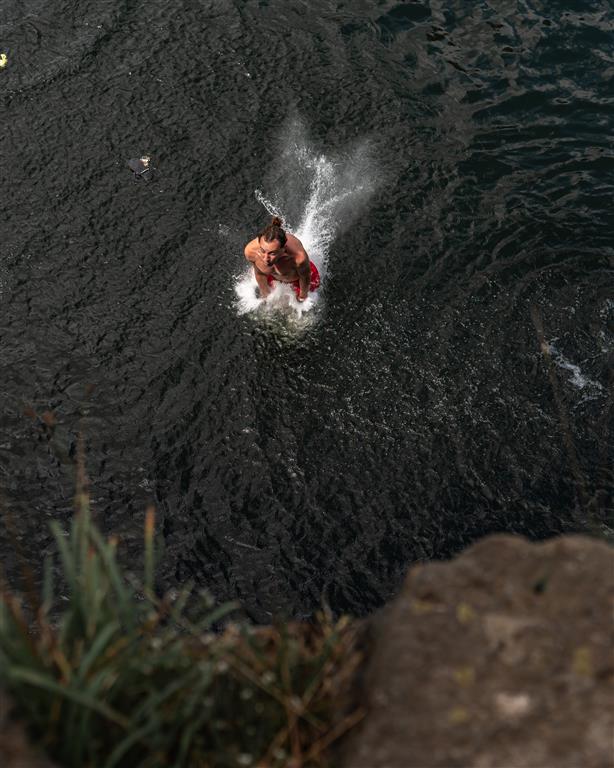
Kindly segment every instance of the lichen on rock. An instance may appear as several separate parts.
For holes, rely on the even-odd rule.
[[[433,562],[411,568],[399,597],[371,621],[375,644],[364,680],[364,698],[369,711],[361,726],[346,738],[341,755],[343,768],[600,768],[614,767],[614,670],[612,656],[614,589],[614,550],[603,542],[583,537],[563,537],[539,544],[508,535],[485,538],[450,562]]]

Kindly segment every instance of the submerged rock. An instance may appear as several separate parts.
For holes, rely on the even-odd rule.
[[[612,656],[614,593],[614,550],[602,542],[582,537],[565,537],[537,544],[512,536],[487,537],[450,562],[436,562],[413,567],[398,598],[371,621],[374,647],[364,678],[364,699],[369,712],[362,725],[348,736],[342,748],[342,768],[594,768],[614,767],[614,669]]]

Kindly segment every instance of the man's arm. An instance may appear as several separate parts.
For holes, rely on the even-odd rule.
[[[246,245],[244,249],[244,253],[246,260],[253,264],[255,278],[257,283],[260,295],[263,298],[269,295],[270,289],[268,282],[267,277],[264,273],[260,272],[255,262],[255,254],[252,245],[253,241],[252,241]]]
[[[303,250],[297,254],[295,262],[299,277],[299,293],[298,300],[303,301],[308,297],[311,278],[311,271],[309,259],[305,251]]]
[[[267,275],[259,271],[255,263],[254,266],[254,272],[255,276],[258,286],[261,298],[263,298],[269,295],[270,291]]]
[[[255,260],[255,256],[253,252],[252,245],[253,241],[251,241],[245,246],[244,251],[244,255],[246,259],[247,260],[253,263]]]

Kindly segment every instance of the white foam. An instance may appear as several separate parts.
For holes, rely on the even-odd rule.
[[[299,303],[291,286],[281,283],[276,283],[274,288],[266,298],[259,298],[257,294],[257,284],[252,269],[248,268],[247,272],[238,278],[235,284],[235,292],[238,298],[236,305],[237,311],[240,315],[259,310],[263,312],[281,311],[300,319],[304,313],[310,312],[317,304],[319,297],[317,291],[310,294],[305,301]]]
[[[590,379],[583,374],[580,367],[572,363],[550,342],[548,345],[548,351],[557,366],[562,369],[569,371],[572,375],[568,382],[579,389],[592,388],[602,390],[603,388],[600,383]]]
[[[287,123],[281,137],[280,161],[282,165],[278,180],[273,184],[275,192],[266,194],[260,189],[255,189],[255,196],[271,216],[280,216],[285,228],[299,239],[317,268],[324,284],[328,270],[330,247],[335,238],[360,212],[377,186],[377,175],[371,155],[371,147],[366,140],[343,152],[327,155],[317,151],[308,140],[304,126],[300,120],[294,119]],[[298,302],[291,288],[278,282],[268,298],[259,299],[252,267],[247,267],[246,272],[237,278],[235,289],[238,299],[236,307],[239,314],[261,311],[282,311],[290,316],[300,318],[314,309],[320,301],[320,289],[311,293],[305,302]]]

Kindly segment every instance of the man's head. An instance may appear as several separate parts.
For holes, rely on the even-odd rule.
[[[271,266],[284,251],[287,239],[286,234],[281,225],[283,221],[278,217],[273,217],[271,223],[264,228],[258,235],[259,251],[262,258],[267,266]]]

